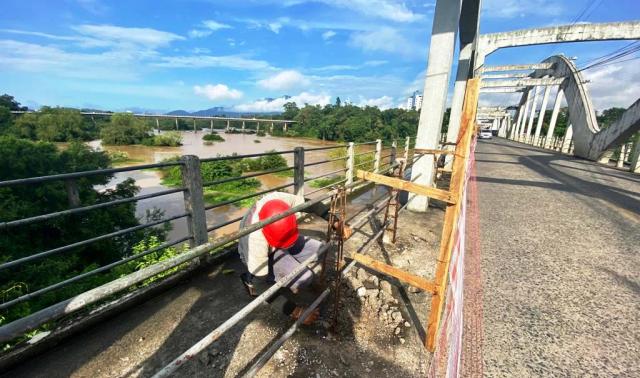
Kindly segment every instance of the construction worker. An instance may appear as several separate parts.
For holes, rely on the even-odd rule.
[[[239,254],[248,271],[241,275],[242,281],[250,296],[256,296],[298,267],[303,261],[316,254],[323,245],[323,242],[299,234],[297,224],[296,214],[292,214],[239,239],[238,249]],[[302,198],[292,194],[280,192],[275,192],[266,195],[256,202],[245,215],[240,224],[241,229],[253,224],[284,212],[304,202]],[[298,303],[301,291],[310,286],[315,276],[313,271],[307,267],[287,287],[283,287],[269,302],[288,316],[297,319],[304,310],[305,306]],[[319,203],[308,208],[303,212],[316,214],[326,220],[329,220],[329,209],[325,204]],[[320,313],[316,310],[305,320],[304,324],[312,324],[318,317]],[[346,239],[353,233],[348,226],[344,224],[343,233]],[[339,220],[333,225],[334,229],[339,230],[341,225]]]

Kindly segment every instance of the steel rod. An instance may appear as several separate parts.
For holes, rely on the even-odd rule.
[[[177,161],[175,162],[170,162],[141,165],[116,168],[102,169],[89,171],[75,172],[44,176],[9,180],[0,182],[0,187],[4,187],[16,185],[38,183],[56,180],[60,180],[78,178],[90,176],[101,175],[138,170],[158,168],[181,165],[182,162]]]
[[[260,176],[270,174],[282,172],[294,169],[296,167],[284,167],[286,168],[281,168],[265,171],[255,173],[244,176],[241,176],[223,179],[209,182],[206,182],[202,184],[203,187],[208,186],[216,185],[225,183],[230,182],[238,181],[246,179]]]
[[[305,147],[305,152],[312,151],[316,151],[327,150],[331,149],[344,148],[348,146],[348,144],[342,144],[340,145],[324,147],[306,148]]]
[[[341,160],[345,160],[349,157],[345,156],[344,157],[340,157],[316,162],[308,163],[304,165],[305,167],[317,165]]]
[[[80,213],[101,208],[134,202],[171,194],[179,192],[183,192],[186,188],[177,188],[134,197],[117,200],[76,208],[45,214],[17,220],[0,223],[0,229],[19,226],[36,222],[39,222],[48,220],[62,216]]]
[[[207,227],[207,232],[210,232],[220,228],[237,222],[241,220],[242,220],[243,216],[242,216],[223,222],[212,226],[208,228]]]
[[[28,262],[72,249],[78,247],[102,240],[147,228],[188,216],[190,213],[183,213],[181,214],[164,219],[155,221],[132,227],[114,232],[67,245],[31,255],[19,259],[4,263],[0,265],[0,270],[2,270]]]
[[[230,204],[243,200],[262,195],[271,192],[283,189],[294,185],[294,183],[287,184],[272,188],[259,192],[233,199],[224,201],[205,207],[205,210],[209,210]]]
[[[147,255],[170,247],[190,239],[190,237],[186,236],[175,241],[164,243],[161,245],[140,253],[95,269],[49,286],[24,295],[9,301],[0,304],[0,310],[3,310],[11,306],[25,301],[75,282],[80,280],[103,272],[128,262],[138,259]]]
[[[336,174],[337,173],[343,172],[347,170],[347,168],[342,168],[337,170],[323,174],[309,178],[305,179],[304,182],[307,182],[315,180],[332,175]]]
[[[310,265],[314,263],[326,252],[331,244],[325,244],[315,253],[306,259],[284,277],[265,291],[207,335],[155,374],[153,377],[158,378],[169,376],[182,365],[191,359],[222,336],[228,330],[239,322],[270,298],[283,286],[287,285]]]
[[[293,150],[286,150],[284,151],[279,151],[259,153],[240,155],[234,155],[222,156],[207,158],[200,159],[201,163],[220,161],[233,160],[248,158],[265,156],[280,155],[292,153],[295,151]]]

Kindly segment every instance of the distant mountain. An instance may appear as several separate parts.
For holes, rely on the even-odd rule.
[[[176,110],[172,111],[165,114],[170,115],[187,116],[192,114],[184,110]]]
[[[212,108],[190,112],[183,110],[176,110],[166,113],[167,115],[190,116],[235,116],[241,114],[236,112],[225,110],[225,107],[212,107]]]

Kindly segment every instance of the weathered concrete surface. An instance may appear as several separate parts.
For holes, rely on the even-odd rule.
[[[628,21],[624,22],[596,23],[562,25],[539,28],[524,29],[511,31],[486,34],[481,35],[478,46],[480,54],[488,55],[499,48],[563,42],[574,42],[600,40],[615,40],[640,39],[640,21]]]
[[[507,65],[493,66],[484,66],[478,70],[479,73],[489,72],[508,71],[517,71],[530,70],[543,69],[547,69],[551,68],[551,64],[547,63],[536,63],[534,64]]]
[[[502,139],[479,141],[476,154],[480,210],[480,226],[484,327],[484,373],[488,376],[640,376],[640,206],[640,177],[590,162]]]
[[[494,80],[482,81],[481,88],[509,87],[537,86],[542,86],[559,85],[563,82],[563,78],[521,78],[523,79]]]

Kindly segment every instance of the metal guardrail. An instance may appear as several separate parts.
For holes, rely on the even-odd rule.
[[[192,155],[183,156],[179,161],[168,162],[81,172],[75,172],[45,176],[17,179],[0,182],[0,187],[23,185],[34,185],[59,180],[69,181],[87,177],[139,170],[165,168],[179,166],[182,173],[182,187],[149,194],[79,207],[0,223],[0,230],[24,226],[38,222],[44,222],[64,216],[81,214],[109,206],[115,206],[182,192],[184,197],[185,212],[163,219],[150,222],[33,254],[0,264],[0,271],[66,252],[99,241],[119,236],[187,217],[189,234],[178,239],[113,262],[48,286],[40,288],[0,304],[0,311],[88,277],[102,273],[118,266],[172,246],[189,241],[192,249],[166,260],[65,300],[0,327],[0,342],[6,342],[63,315],[72,313],[130,287],[154,275],[200,257],[216,248],[220,247],[281,218],[276,216],[211,242],[208,238],[208,233],[240,221],[242,216],[210,226],[206,224],[206,211],[276,191],[293,187],[294,194],[304,197],[305,183],[345,172],[345,178],[310,192],[309,195],[329,190],[341,183],[351,187],[360,182],[353,180],[355,154],[354,143],[350,144],[306,149],[300,147],[293,150],[253,154],[225,156],[201,159]],[[204,163],[285,154],[294,154],[294,166],[252,173],[248,175],[217,180],[203,183],[199,167]],[[284,172],[294,170],[293,182],[209,205],[204,204],[203,187],[238,181],[269,174]],[[347,156],[304,164],[305,151],[321,151],[346,147],[348,151]],[[345,167],[305,179],[305,167],[341,161],[346,160]],[[295,209],[300,210],[330,197],[331,192],[325,192]],[[376,159],[357,165],[375,163],[380,167],[381,144],[380,140],[357,145],[377,144]],[[383,158],[393,157],[385,170],[392,168],[396,154],[395,142],[391,148],[392,153]],[[404,158],[409,158],[409,137],[405,142]]]

